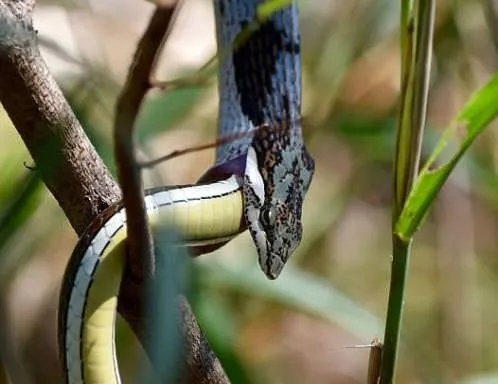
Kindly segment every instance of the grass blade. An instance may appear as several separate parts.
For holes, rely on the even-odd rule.
[[[411,1],[407,0],[402,3],[401,25],[402,29],[401,37],[402,55],[402,98],[396,149],[394,185],[394,205],[392,221],[393,231],[393,260],[384,338],[384,347],[382,353],[380,384],[393,383],[396,366],[403,315],[404,293],[411,249],[411,238],[404,239],[397,236],[394,228],[417,177],[419,165],[423,133],[425,124],[432,50],[432,40],[434,27],[435,5],[435,0],[420,0],[413,2],[413,11]]]
[[[498,75],[496,75],[473,96],[443,134],[417,180],[409,196],[405,206],[396,224],[395,230],[398,236],[403,239],[410,239],[420,226],[430,207],[444,183],[448,178],[454,168],[470,146],[479,135],[498,114],[498,104],[495,100],[498,96]],[[457,137],[457,132],[463,125],[465,129],[465,136],[455,154],[444,164],[435,169],[431,169],[443,152]]]

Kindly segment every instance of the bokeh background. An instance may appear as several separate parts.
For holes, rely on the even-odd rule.
[[[196,279],[194,309],[204,331],[224,362],[245,373],[247,383],[365,383],[369,349],[360,347],[382,336],[389,282],[391,190],[397,108],[400,96],[399,2],[384,0],[301,0],[305,140],[316,162],[315,176],[304,206],[304,240],[279,280],[270,283],[259,270],[255,250],[247,233],[240,236],[221,250],[195,260]],[[448,182],[415,241],[410,267],[398,378],[398,383],[498,383],[498,183],[497,130],[492,125],[473,146]],[[54,199],[29,167],[34,164],[5,113],[0,108],[0,338],[2,369],[1,382],[24,382],[45,383],[57,381],[56,314],[61,277],[77,238]],[[153,5],[141,0],[71,1],[39,1],[34,18],[44,56],[95,146],[113,171],[111,132],[114,104],[139,37],[151,13]],[[474,91],[495,73],[498,63],[498,6],[494,0],[439,0],[438,5],[427,129],[423,149],[427,156],[442,131]],[[139,118],[140,155],[147,160],[180,149],[210,141],[215,137],[217,104],[216,78],[210,78],[206,85],[150,94]],[[211,0],[186,0],[165,47],[157,76],[161,81],[193,74],[215,54],[214,24]],[[214,149],[174,159],[145,174],[146,185],[193,183],[213,161]],[[120,355],[128,377],[133,377],[136,366],[128,335],[122,334]]]

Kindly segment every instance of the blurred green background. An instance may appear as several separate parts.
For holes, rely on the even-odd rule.
[[[398,2],[383,0],[304,0],[300,1],[303,62],[303,108],[306,142],[316,162],[316,171],[304,208],[304,239],[282,276],[275,282],[267,281],[257,265],[257,254],[247,233],[240,236],[218,252],[195,259],[195,291],[192,302],[199,322],[235,383],[364,383],[369,349],[356,347],[382,336],[389,280],[390,250],[391,181],[399,87]],[[498,383],[498,307],[495,302],[498,289],[498,182],[497,131],[492,127],[480,137],[445,186],[421,232],[416,237],[410,269],[398,377],[398,383]],[[5,113],[0,109],[0,354],[13,382],[57,382],[56,311],[62,273],[77,239],[58,205],[30,169],[32,161]],[[39,1],[34,18],[45,58],[87,132],[109,167],[113,170],[111,132],[114,104],[138,39],[153,7],[142,0]],[[498,65],[498,1],[440,0],[438,4],[425,150],[428,154],[438,136],[472,93],[494,73]],[[217,95],[215,77],[207,85],[177,90],[169,93],[151,92],[139,118],[140,155],[146,160],[180,149],[212,140],[216,133]],[[214,24],[210,0],[186,0],[163,53],[157,76],[161,81],[193,74],[215,53]],[[146,185],[193,183],[213,161],[213,149],[175,159],[145,173]],[[131,378],[136,366],[129,338],[123,334],[120,341],[122,365]],[[1,382],[9,382],[5,373]]]

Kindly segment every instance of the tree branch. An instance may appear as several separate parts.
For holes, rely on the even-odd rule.
[[[123,194],[123,200],[127,215],[127,230],[128,234],[127,251],[127,266],[133,278],[139,282],[145,281],[154,275],[154,258],[151,232],[149,228],[143,193],[141,170],[136,161],[134,133],[135,123],[143,100],[150,87],[150,75],[154,69],[157,57],[160,52],[178,5],[176,0],[171,5],[157,6],[146,30],[139,42],[129,72],[127,79],[117,102],[114,130],[115,152],[118,169],[118,177]]]
[[[141,175],[141,168],[136,159],[134,147],[134,132],[135,124],[143,99],[151,87],[151,80],[159,54],[169,31],[170,24],[179,5],[178,0],[163,5],[159,3],[137,47],[126,82],[118,99],[114,129],[115,149],[118,168],[118,175],[123,194],[123,200],[127,215],[128,246],[127,253],[127,275],[121,287],[121,297],[143,297],[143,292],[148,279],[154,275],[154,256],[152,239],[145,207]],[[188,383],[229,383],[221,365],[205,340],[186,300],[181,298],[180,305],[183,324],[183,336],[186,343],[186,368],[182,379]],[[147,332],[151,329],[151,319],[145,318],[142,305],[138,311],[142,315],[137,317],[137,305],[129,306],[130,302],[139,304],[140,300],[120,300],[120,313],[128,313],[128,318],[132,319],[132,328],[141,336],[141,341],[152,340],[153,335]]]
[[[38,50],[36,31],[33,29],[30,14],[20,20],[16,15],[22,15],[21,2],[11,2],[16,4],[15,13],[4,2],[0,0],[0,101],[5,109],[28,149],[36,164],[37,169],[49,189],[59,203],[77,234],[80,236],[96,215],[120,198],[120,191],[86,135],[49,71]]]
[[[39,52],[36,33],[32,26],[31,14],[35,0],[0,0],[0,100],[31,154],[36,165],[36,169],[60,205],[77,234],[81,236],[92,220],[106,208],[120,199],[120,190],[95,150],[49,71]],[[183,330],[186,347],[186,374],[184,381],[190,383],[229,383],[219,362],[205,340],[186,302],[181,307],[184,317]],[[145,346],[145,324],[150,322],[142,310],[144,300],[143,287],[128,281],[123,284],[118,309]]]

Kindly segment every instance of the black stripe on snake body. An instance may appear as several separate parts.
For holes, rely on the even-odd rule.
[[[276,96],[281,98],[282,108],[281,115],[289,117],[291,108],[287,95],[281,93],[274,84],[277,67],[280,61],[285,60],[285,55],[297,55],[301,52],[299,42],[292,41],[284,29],[278,29],[273,19],[269,19],[260,25],[241,46],[236,48],[233,53],[232,59],[235,72],[235,78],[242,111],[256,127],[268,122],[268,111],[264,111],[268,99],[275,97],[274,93],[279,92]],[[250,21],[243,21],[241,25],[241,30],[245,30]],[[282,123],[281,118],[271,123]],[[261,52],[268,52],[262,56]]]

